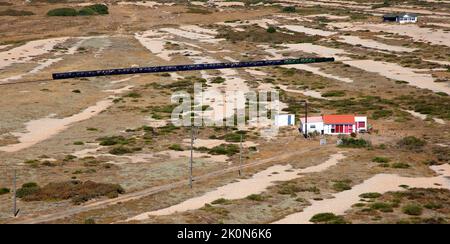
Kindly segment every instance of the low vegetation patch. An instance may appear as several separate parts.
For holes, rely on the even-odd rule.
[[[324,224],[347,224],[347,223],[342,216],[338,216],[332,213],[321,213],[314,215],[310,220],[310,222]]]
[[[232,144],[221,144],[221,145],[214,147],[213,148],[209,150],[209,153],[213,155],[224,155],[231,156],[237,153],[239,153],[240,149],[239,146]]]
[[[217,199],[212,202],[211,203],[211,204],[216,205],[226,205],[231,204],[231,200],[229,200],[224,198],[220,198],[218,199]]]
[[[423,209],[420,205],[414,204],[407,204],[402,208],[402,212],[408,215],[418,216],[422,214],[423,210]]]
[[[359,139],[350,137],[345,137],[341,139],[342,141],[342,143],[338,146],[340,147],[357,148],[361,148],[368,147],[370,146],[370,142],[362,138]]]
[[[424,146],[426,145],[426,141],[415,137],[413,136],[408,136],[403,138],[396,144],[400,147],[400,148],[415,151],[421,151]]]
[[[323,97],[341,97],[345,96],[346,92],[345,94],[345,91],[335,90],[333,91],[329,91],[322,94]]]
[[[7,9],[8,10],[0,11],[0,16],[29,16],[34,15],[34,13],[30,11],[21,10]]]
[[[264,201],[265,199],[265,197],[260,194],[252,194],[248,196],[247,195],[246,199],[254,201]]]
[[[79,204],[98,197],[106,196],[110,198],[114,198],[121,194],[125,193],[124,189],[120,185],[114,184],[97,183],[92,181],[80,182],[82,181],[73,180],[73,181],[50,183],[43,187],[40,187],[36,184],[23,185],[18,191],[18,197],[25,201],[51,201],[58,200],[56,201],[71,199],[74,204]]]
[[[351,184],[351,180],[340,180],[335,182],[332,187],[335,191],[340,192],[344,191],[349,190],[351,189],[350,182]]]
[[[375,202],[377,203],[372,203],[370,206],[371,209],[376,210],[383,212],[393,212],[393,208],[391,204],[382,202]]]
[[[53,9],[47,12],[48,17],[49,16],[82,16],[101,15],[105,15],[109,14],[109,11],[107,6],[103,4],[92,4],[94,5],[86,6],[84,7],[79,10],[78,10],[74,8],[61,8]]]
[[[381,197],[382,194],[375,192],[371,192],[367,193],[364,193],[359,195],[359,197],[363,198],[367,198],[372,199]]]
[[[2,195],[10,193],[10,189],[8,188],[0,188],[0,195]]]
[[[390,160],[388,158],[384,157],[374,157],[372,160],[372,162],[381,163],[388,163]]]

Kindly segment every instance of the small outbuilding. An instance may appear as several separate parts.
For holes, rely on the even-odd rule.
[[[295,119],[295,115],[293,114],[279,114],[275,116],[275,123],[274,121],[275,126],[281,127],[282,126],[292,126],[296,124]]]
[[[408,13],[400,13],[398,14],[387,14],[383,16],[383,21],[386,22],[409,23],[415,23],[418,21],[418,17],[416,14]]]

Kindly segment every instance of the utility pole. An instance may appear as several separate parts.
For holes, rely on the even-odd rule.
[[[305,138],[308,138],[308,105],[307,100],[302,101],[304,102],[305,106],[305,132],[304,130],[305,135],[304,133]]]
[[[13,215],[15,218],[18,214],[20,210],[21,209],[17,210],[17,196],[16,192],[17,186],[16,184],[17,180],[17,174],[16,169],[14,169],[13,182],[13,193],[14,191],[13,198]]]
[[[193,186],[193,155],[194,137],[194,125],[191,125],[191,135],[190,152],[190,159],[189,168],[190,172],[189,181],[189,185],[192,190]]]
[[[242,154],[243,148],[242,146],[243,136],[241,133],[240,138],[240,156],[239,167],[239,171],[238,172],[240,177],[242,174]]]

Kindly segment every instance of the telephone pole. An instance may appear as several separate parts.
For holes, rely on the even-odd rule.
[[[17,173],[16,169],[14,169],[13,182],[13,193],[14,191],[13,198],[13,215],[15,218],[18,214],[20,210],[17,209],[17,196],[16,192],[17,186],[16,184],[17,180]]]
[[[238,172],[240,177],[242,174],[242,154],[243,148],[242,146],[243,136],[241,133],[240,138],[240,156],[239,167],[239,171]]]
[[[194,125],[191,125],[191,135],[190,152],[190,157],[189,168],[190,172],[189,181],[189,185],[192,190],[193,186],[193,155],[194,137]]]

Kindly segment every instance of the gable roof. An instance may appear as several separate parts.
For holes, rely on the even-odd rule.
[[[314,123],[323,122],[322,116],[314,116],[312,117],[307,117],[308,121],[308,123]],[[300,118],[302,124],[306,123],[305,122],[305,118],[303,117]]]
[[[355,122],[355,116],[353,115],[324,115],[323,118],[324,123],[327,124],[354,124]]]

